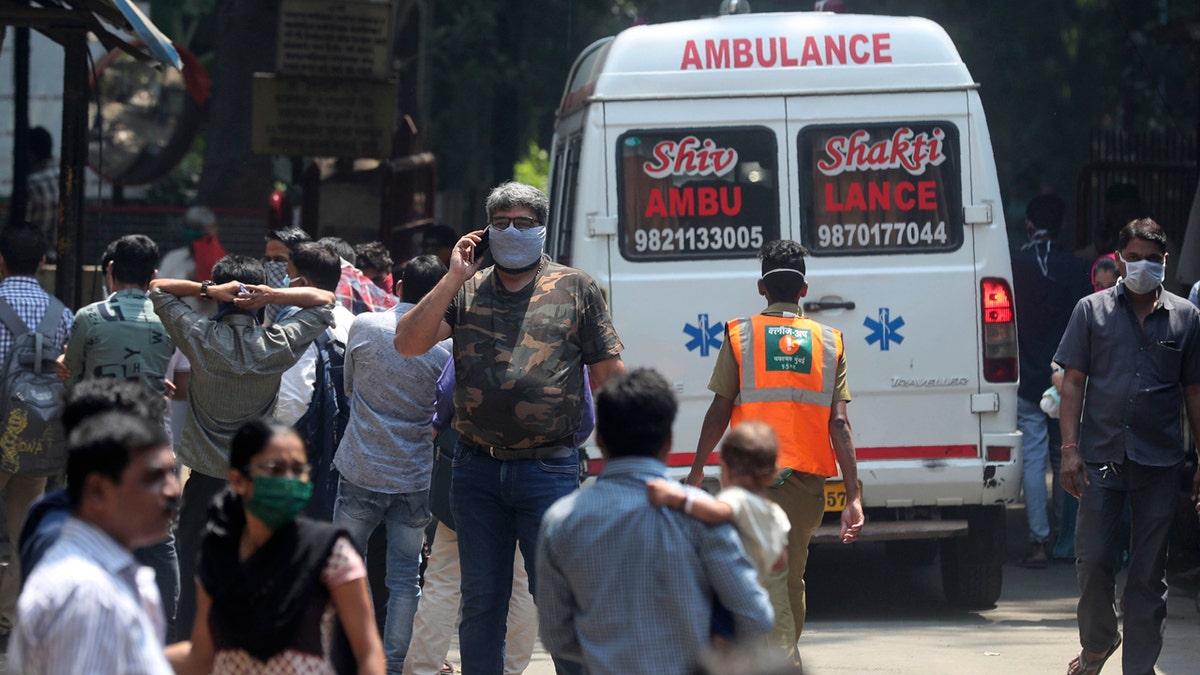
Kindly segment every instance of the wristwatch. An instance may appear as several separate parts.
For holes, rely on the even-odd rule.
[[[212,299],[208,292],[208,288],[214,283],[210,280],[205,281],[201,282],[200,297],[207,299]]]

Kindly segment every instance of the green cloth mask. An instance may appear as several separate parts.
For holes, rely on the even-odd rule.
[[[253,481],[254,490],[252,495],[245,503],[245,509],[264,523],[270,530],[275,531],[284,525],[293,521],[308,505],[313,489],[311,484],[297,478],[288,477],[254,476]]]

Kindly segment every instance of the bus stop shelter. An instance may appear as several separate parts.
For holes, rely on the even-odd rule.
[[[29,172],[28,160],[29,30],[36,30],[64,48],[63,101],[59,187],[56,294],[63,302],[73,307],[82,305],[79,278],[81,268],[80,245],[84,238],[84,174],[87,162],[88,111],[91,71],[89,66],[88,41],[91,35],[108,49],[121,49],[136,58],[182,69],[181,60],[170,40],[160,32],[131,0],[6,0],[0,4],[0,42],[7,38],[14,39],[14,110],[13,191],[10,203],[10,223],[24,222],[27,202],[26,178]]]

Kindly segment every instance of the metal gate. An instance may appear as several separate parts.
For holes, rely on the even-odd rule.
[[[1105,193],[1110,186],[1125,183],[1135,185],[1144,206],[1144,215],[1154,218],[1165,230],[1170,241],[1179,246],[1182,242],[1198,180],[1196,136],[1157,132],[1131,134],[1115,131],[1093,131],[1090,138],[1090,162],[1081,169],[1076,186],[1075,244],[1081,248],[1092,242],[1095,228],[1102,222],[1105,206]]]

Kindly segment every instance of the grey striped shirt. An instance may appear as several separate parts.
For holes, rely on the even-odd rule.
[[[229,469],[229,446],[235,432],[249,420],[272,416],[279,390],[281,375],[300,358],[310,343],[333,323],[332,304],[301,310],[284,320],[264,328],[249,314],[233,312],[215,321],[195,312],[177,297],[154,288],[149,295],[169,335],[191,364],[187,412],[177,453],[182,463],[204,475],[224,479]]]
[[[130,553],[104,532],[84,521],[71,517],[64,525],[61,536],[30,575],[19,598],[17,623],[11,639],[8,672],[30,675],[73,673],[169,674],[173,672],[164,655],[165,620],[153,569],[139,566]]]

